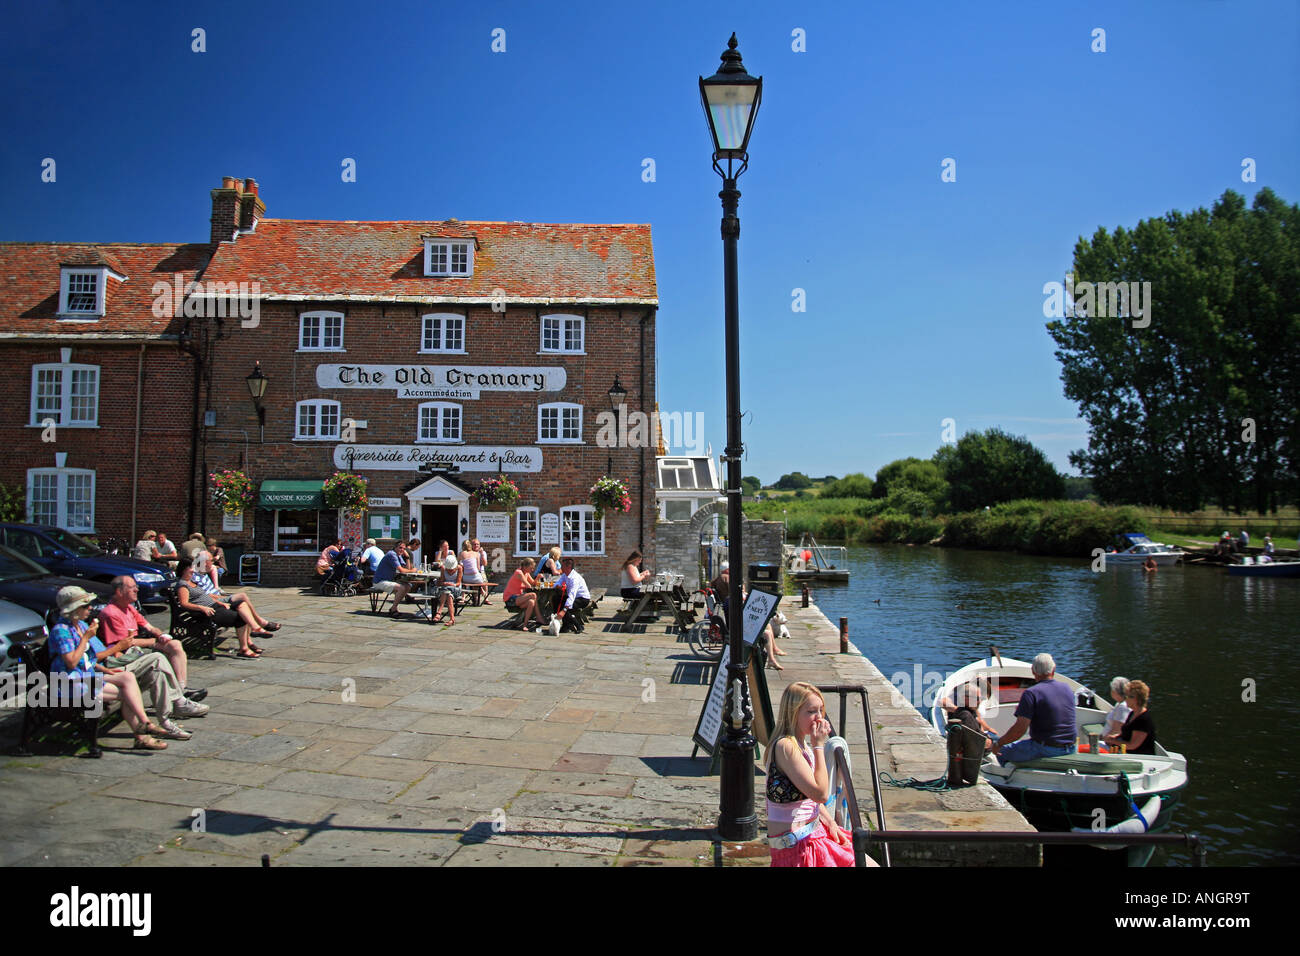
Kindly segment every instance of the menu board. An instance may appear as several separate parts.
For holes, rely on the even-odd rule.
[[[757,589],[748,592],[743,611],[742,622],[742,631],[744,643],[753,645],[775,611],[782,596]]]
[[[489,543],[503,543],[510,541],[510,522],[509,515],[504,512],[478,512],[477,517],[477,537],[480,542]]]
[[[700,748],[712,756],[723,734],[723,709],[726,693],[726,686],[730,647],[723,647],[722,655],[707,698],[698,721],[693,740]]]
[[[540,543],[545,546],[559,544],[560,531],[558,513],[547,513],[540,516]]]

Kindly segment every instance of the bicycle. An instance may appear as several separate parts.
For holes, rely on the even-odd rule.
[[[704,607],[705,611],[701,619],[694,624],[688,632],[688,640],[692,649],[697,655],[712,661],[719,661],[728,642],[728,628],[726,619],[712,589],[707,586],[691,594],[691,602],[694,607]]]

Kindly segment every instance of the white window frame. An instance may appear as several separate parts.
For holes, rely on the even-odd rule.
[[[98,428],[100,366],[62,362],[33,365],[32,370],[30,398],[30,427],[44,427],[45,418],[53,418],[56,426],[68,428]],[[72,393],[74,373],[80,371],[94,372],[94,416],[89,419],[72,419]],[[59,374],[59,406],[57,414],[41,413],[38,409],[38,383],[41,371],[57,370]]]
[[[594,505],[574,505],[561,508],[559,512],[560,522],[560,545],[565,555],[586,555],[593,556],[605,554],[605,538],[604,515],[596,520]],[[592,549],[588,547],[590,532],[599,533],[599,549]],[[569,527],[575,520],[577,524],[577,537],[575,542]]]
[[[56,476],[55,525],[69,531],[80,533],[93,533],[95,529],[95,501],[96,471],[89,469],[67,468],[36,468],[27,470],[27,506],[26,515],[28,523],[44,523],[35,521],[33,487],[36,476]],[[69,513],[68,496],[68,479],[74,476],[88,476],[90,481],[88,523],[73,520],[74,516]]]
[[[436,401],[419,403],[417,414],[417,425],[416,442],[422,444],[459,444],[464,442],[464,415],[462,406],[456,403]],[[444,418],[442,412],[453,409],[456,413],[456,436],[443,436]],[[425,410],[433,411],[436,424],[435,431],[436,437],[424,437]]]
[[[428,313],[422,316],[420,335],[420,345],[419,352],[424,353],[446,353],[463,354],[467,353],[466,332],[466,316],[459,313]],[[448,320],[455,320],[460,330],[460,347],[454,348],[448,346]],[[435,319],[439,324],[439,334],[436,344],[431,347],[427,345],[429,327]]]
[[[294,418],[294,441],[338,441],[341,437],[341,424],[342,420],[341,403],[337,401],[321,399],[313,399],[296,403]],[[323,427],[324,411],[334,409],[336,420],[336,428],[331,432],[326,432]],[[315,434],[307,434],[303,426],[302,415],[307,408],[313,409],[311,430]]]
[[[582,444],[583,406],[577,403],[557,402],[538,405],[537,428],[537,440],[539,444]],[[543,419],[545,410],[553,410],[557,411],[556,420],[557,437],[543,437]],[[566,437],[565,421],[566,417],[564,413],[573,410],[577,412],[576,435],[570,437]]]
[[[585,355],[585,318],[581,315],[565,313],[553,313],[541,316],[539,354],[568,354]],[[558,347],[547,347],[547,325],[554,325],[555,339]],[[576,348],[568,347],[569,333],[573,328],[577,331],[578,344]]]
[[[109,269],[103,267],[89,268],[79,268],[65,267],[61,270],[60,285],[59,312],[60,317],[83,319],[94,319],[102,317],[105,313],[105,296]],[[84,277],[94,275],[96,283],[94,308],[73,310],[69,306],[70,287],[73,277]]]
[[[469,277],[473,276],[475,244],[474,239],[431,239],[424,242],[424,275],[432,277]],[[464,246],[465,265],[460,271],[454,268],[454,254],[453,247]],[[445,259],[445,268],[434,269],[434,249],[440,250],[440,258]]]
[[[315,310],[299,314],[300,322],[298,351],[314,351],[337,352],[345,351],[345,313],[331,310]],[[328,323],[329,319],[337,319],[338,345],[325,345],[328,331]],[[307,344],[306,330],[309,320],[319,320],[317,328],[316,344]]]
[[[516,533],[515,538],[516,544],[514,554],[520,557],[535,557],[540,555],[540,509],[536,507],[525,507],[516,509]],[[531,550],[526,549],[524,522],[525,517],[530,518],[532,527],[531,534],[531,542],[533,546]]]

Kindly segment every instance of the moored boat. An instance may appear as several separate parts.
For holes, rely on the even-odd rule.
[[[850,575],[846,548],[842,546],[829,546],[819,545],[811,534],[804,533],[797,548],[786,544],[783,548],[783,556],[788,576],[797,581],[813,580],[826,582],[847,583]]]
[[[1105,553],[1106,563],[1143,565],[1149,559],[1154,561],[1157,566],[1166,566],[1178,563],[1184,556],[1182,550],[1165,544],[1151,541],[1145,534],[1127,533],[1122,536],[1130,546],[1122,550]]]
[[[1242,563],[1228,566],[1228,573],[1232,576],[1240,576],[1290,578],[1295,577],[1300,578],[1300,560],[1276,560],[1262,561],[1250,556],[1242,557]]]
[[[1077,828],[1108,829],[1133,818],[1137,807],[1159,807],[1154,820],[1145,821],[1152,832],[1167,830],[1188,777],[1185,756],[1167,750],[1157,741],[1154,755],[1082,752],[1003,766],[988,758],[980,767],[980,775],[1042,832],[1066,832]],[[946,678],[931,709],[932,724],[946,737],[948,730],[948,715],[939,702],[944,697],[956,702],[964,685],[973,684],[981,690],[980,716],[1001,736],[1015,721],[1014,712],[1023,690],[1034,683],[1031,663],[1003,657],[991,657],[964,667]],[[1111,707],[1084,685],[1058,672],[1054,678],[1069,687],[1075,694],[1077,738],[1081,741],[1096,740]],[[1151,853],[1130,850],[1129,865],[1143,865]],[[1080,749],[1090,751],[1092,745],[1085,743]],[[1150,804],[1153,797],[1161,798],[1158,804]]]

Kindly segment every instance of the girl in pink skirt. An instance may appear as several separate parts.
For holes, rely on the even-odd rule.
[[[823,803],[828,798],[829,780],[823,748],[830,735],[830,726],[824,715],[824,699],[815,685],[796,681],[787,687],[782,697],[768,753],[766,795],[771,865],[796,867],[825,866],[853,867],[852,835],[839,829]],[[806,742],[811,737],[811,749]]]

